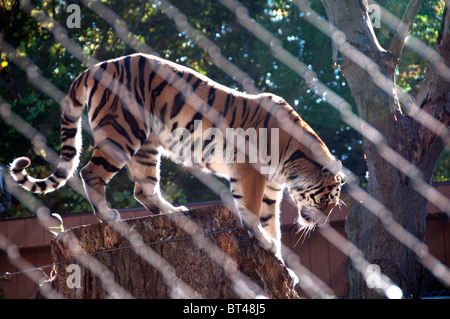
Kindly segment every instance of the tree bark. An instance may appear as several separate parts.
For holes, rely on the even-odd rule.
[[[383,134],[382,141],[419,169],[425,181],[429,184],[436,163],[444,147],[442,140],[403,112],[397,96],[394,77],[400,49],[393,53],[383,49],[378,43],[367,12],[367,1],[340,1],[322,0],[331,25],[344,34],[347,42],[371,59],[377,65],[371,69],[364,69],[354,61],[353,57],[345,54],[345,44],[338,45],[343,61],[341,69],[348,82],[360,117]],[[380,265],[382,272],[388,276],[401,288],[405,297],[418,297],[423,270],[417,256],[387,232],[378,218],[361,204],[357,204],[350,212],[346,222],[346,231],[349,239],[361,249],[367,262]],[[392,212],[393,219],[421,241],[425,235],[425,212],[427,200],[415,191],[413,182],[380,155],[380,149],[368,139],[363,137],[363,147],[367,162],[369,175],[368,192]],[[449,86],[448,79],[441,77],[438,68],[432,66],[428,73],[427,79],[417,97],[417,105],[440,121],[442,126],[448,126],[450,122],[450,107],[448,98]],[[376,298],[380,297],[376,291],[367,287],[364,276],[349,265],[350,298]],[[443,31],[437,49],[447,66],[450,66],[449,47],[450,39],[448,29],[449,14],[446,10]],[[374,81],[374,73],[379,73],[393,83],[386,89],[381,89]],[[401,48],[403,44],[393,43],[390,47]],[[400,40],[405,38],[403,32]]]
[[[255,239],[249,238],[247,231],[237,227],[239,221],[227,210],[221,206],[215,206],[182,213],[164,214],[120,221],[110,225],[103,223],[77,227],[64,232],[54,239],[51,245],[56,274],[52,286],[66,298],[104,298],[111,296],[146,298],[179,298],[188,297],[223,298],[254,297],[258,295],[264,295],[270,298],[298,298],[293,282],[286,269],[272,254],[260,247]],[[184,228],[193,222],[199,226],[203,235],[193,235]],[[80,266],[80,277],[79,288],[76,287],[75,274],[71,264]],[[81,256],[86,253],[101,263],[100,269],[86,258]],[[145,245],[132,246],[129,241],[136,244],[135,237],[141,236]],[[203,238],[219,249],[211,254],[209,245],[202,242]],[[84,250],[76,260],[74,251],[80,251],[80,245]],[[148,248],[156,255],[148,255]],[[126,233],[131,236],[127,239],[122,235]],[[191,221],[186,222],[185,216]]]

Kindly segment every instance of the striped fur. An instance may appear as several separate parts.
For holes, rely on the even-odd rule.
[[[78,166],[81,143],[80,121],[83,109],[87,109],[95,143],[91,160],[80,172],[89,199],[97,216],[104,221],[119,219],[119,213],[106,205],[105,188],[109,181],[124,165],[128,166],[135,182],[134,196],[152,213],[180,211],[186,208],[173,206],[162,198],[159,188],[159,167],[161,154],[187,165],[186,161],[173,155],[174,146],[181,137],[171,135],[179,128],[185,128],[194,136],[214,127],[225,131],[225,125],[234,129],[264,128],[271,132],[278,128],[279,140],[266,143],[276,143],[278,154],[276,170],[269,174],[260,174],[260,168],[267,164],[259,160],[255,163],[244,162],[238,163],[204,162],[196,163],[204,170],[229,178],[236,208],[240,212],[243,222],[271,249],[279,255],[279,205],[283,188],[287,186],[299,209],[299,217],[301,224],[313,226],[320,221],[320,211],[327,215],[338,202],[342,179],[340,162],[335,160],[323,142],[314,132],[284,100],[272,94],[249,95],[229,89],[190,69],[150,55],[136,54],[100,63],[91,67],[77,77],[71,86],[65,100],[61,123],[61,149],[60,162],[53,174],[45,179],[33,179],[24,169],[30,165],[30,160],[23,157],[16,159],[11,165],[10,171],[15,180],[26,189],[35,193],[46,193],[61,187],[72,175]],[[211,137],[203,143],[203,150],[214,150],[222,142],[225,148],[226,140],[219,141]],[[195,121],[201,121],[201,132],[196,132]]]

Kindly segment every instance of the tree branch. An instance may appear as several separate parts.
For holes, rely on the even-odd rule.
[[[450,101],[447,94],[450,90],[450,79],[441,71],[446,67],[450,67],[450,14],[448,6],[446,6],[442,20],[442,26],[435,49],[439,57],[436,62],[432,63],[427,71],[427,76],[416,97],[415,102],[422,110],[440,122],[443,128],[450,126]],[[431,174],[433,173],[434,165],[443,149],[445,147],[450,145],[450,137],[447,133],[440,139],[434,133],[415,122],[417,126],[417,133],[419,137],[421,146],[415,152],[416,164],[420,164],[421,170],[424,171],[423,167],[429,167],[428,177],[424,172],[425,178],[431,178]],[[425,165],[431,161],[435,162],[431,165]],[[421,119],[426,122],[426,116]]]
[[[53,240],[51,245],[56,275],[51,284],[60,293],[70,299],[75,298],[90,299],[107,297],[112,291],[127,297],[128,294],[137,298],[147,298],[158,299],[196,297],[231,299],[241,297],[252,297],[263,294],[270,298],[298,298],[293,282],[288,271],[275,256],[260,246],[256,239],[251,239],[245,230],[236,228],[239,220],[223,206],[212,206],[181,213],[163,214],[120,221],[113,225],[100,223],[69,229]],[[78,288],[67,286],[73,276],[67,270],[68,263],[80,266],[78,275],[81,280]],[[95,257],[99,265],[90,262],[85,256]],[[73,249],[82,242],[82,250]],[[236,289],[239,280],[240,285],[247,289]],[[131,237],[136,238],[133,243],[129,241]],[[109,279],[104,284],[101,279]],[[110,272],[107,276],[104,267]],[[192,225],[185,222],[187,218]]]
[[[398,26],[389,48],[389,51],[397,58],[399,57],[403,49],[406,37],[411,29],[416,16],[419,9],[423,1],[424,0],[411,0],[406,9],[401,21]]]

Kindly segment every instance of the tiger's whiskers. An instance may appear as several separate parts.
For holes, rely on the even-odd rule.
[[[295,248],[299,242],[302,241],[302,245],[303,244],[306,238],[310,236],[313,230],[315,229],[316,225],[317,224],[311,225],[302,225],[301,223],[297,223],[297,229],[295,232],[296,235],[300,233],[300,235],[298,239],[294,245]]]

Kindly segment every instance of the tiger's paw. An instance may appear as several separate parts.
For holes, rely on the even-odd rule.
[[[176,208],[175,206],[175,211],[180,212],[185,212],[190,210],[186,207],[184,206],[177,206]]]
[[[287,271],[288,271],[289,275],[293,281],[295,286],[296,285],[297,285],[299,281],[299,279],[295,272],[291,269],[286,267]]]
[[[272,252],[276,257],[279,250],[277,241],[269,237],[264,231],[264,230],[256,228],[258,229],[254,232],[250,232],[249,230],[249,234],[250,238],[255,237],[258,241],[259,245],[265,249],[271,252]]]
[[[176,206],[178,207],[173,206],[170,204],[165,204],[161,210],[162,213],[170,213],[181,212],[185,212],[189,210],[184,206]]]
[[[120,214],[117,210],[113,209],[109,209],[111,210],[103,211],[96,213],[96,217],[102,222],[107,222],[120,220],[121,218]]]

